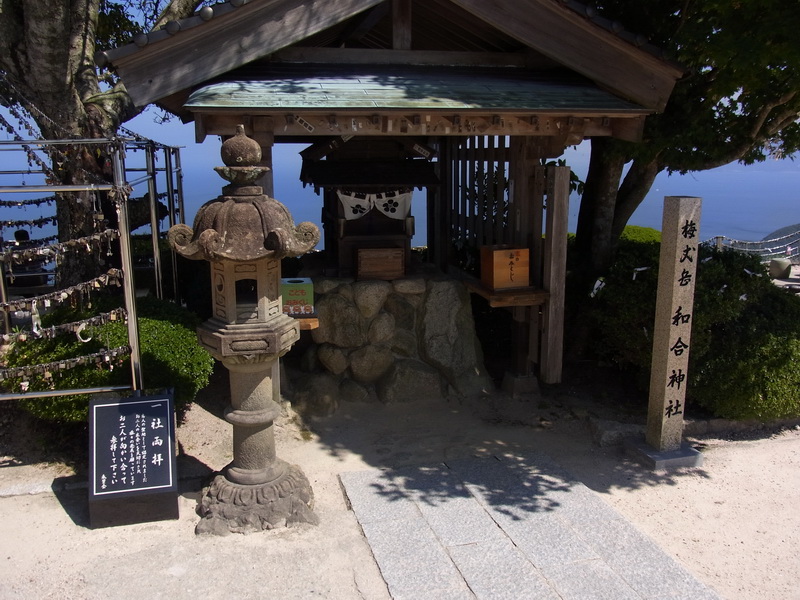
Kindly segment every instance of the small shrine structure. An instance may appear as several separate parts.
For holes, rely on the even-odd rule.
[[[514,375],[556,384],[561,380],[569,168],[543,165],[583,139],[606,135],[635,142],[641,138],[645,116],[663,109],[682,71],[643,39],[574,0],[235,0],[201,9],[194,17],[169,23],[164,29],[136,36],[132,44],[98,55],[97,62],[116,69],[137,107],[154,103],[194,123],[198,142],[208,135],[233,136],[238,123],[262,146],[264,166],[270,167],[274,143],[306,143],[301,179],[321,192],[327,273],[336,276],[402,278],[409,268],[409,240],[416,226],[407,209],[409,190],[425,190],[429,260],[445,273],[455,273],[459,249],[501,245],[529,250],[529,286],[499,291],[471,281],[470,290],[487,298],[491,306],[511,309],[515,323]],[[272,196],[271,170],[259,184]]]

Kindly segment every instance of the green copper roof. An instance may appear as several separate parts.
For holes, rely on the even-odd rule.
[[[422,111],[442,110],[453,111],[521,111],[578,114],[584,112],[616,114],[642,114],[652,112],[598,88],[592,82],[577,76],[552,71],[534,72],[517,68],[447,68],[367,66],[342,66],[338,67],[304,64],[268,64],[248,67],[227,74],[224,79],[202,85],[190,95],[184,107],[193,111],[228,109],[234,110],[257,109],[329,111],[346,110],[382,111],[394,109]]]

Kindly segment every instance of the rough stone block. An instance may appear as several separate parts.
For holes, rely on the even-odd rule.
[[[594,443],[601,447],[620,446],[626,438],[637,436],[643,436],[645,429],[643,425],[631,424],[627,424],[614,421],[598,419],[590,419],[590,428]]]
[[[442,396],[444,392],[441,378],[436,370],[422,362],[411,359],[405,359],[394,362],[385,377],[377,383],[376,390],[381,401],[385,403],[408,402],[423,399],[434,399]]]
[[[331,344],[321,344],[317,350],[317,358],[324,368],[328,371],[336,375],[343,373],[349,367],[349,361],[345,352],[340,348]]]
[[[407,278],[394,280],[392,284],[395,292],[403,294],[421,294],[425,293],[427,286],[426,280],[417,276],[416,278]]]
[[[392,283],[385,281],[371,280],[357,282],[352,285],[354,302],[365,319],[372,319],[382,308],[392,289]]]
[[[380,312],[372,321],[369,327],[368,336],[370,343],[375,344],[385,343],[392,339],[396,330],[394,317],[390,314],[386,312]]]
[[[350,368],[353,378],[357,381],[363,383],[373,383],[380,379],[392,366],[395,360],[393,355],[389,348],[379,345],[369,345],[358,349],[350,354]]]

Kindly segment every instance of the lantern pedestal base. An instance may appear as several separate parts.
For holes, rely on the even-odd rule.
[[[275,463],[282,463],[281,474],[275,479],[266,483],[252,485],[233,483],[222,474],[216,475],[210,485],[203,490],[198,510],[202,518],[195,528],[196,534],[226,535],[230,533],[248,533],[272,529],[300,523],[318,524],[319,520],[313,511],[313,493],[309,481],[298,466],[289,464],[278,459]]]

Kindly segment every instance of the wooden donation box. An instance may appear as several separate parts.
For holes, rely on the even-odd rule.
[[[492,290],[528,287],[530,283],[530,270],[529,249],[497,245],[499,246],[484,246],[480,247],[481,281],[484,286]]]
[[[402,278],[405,273],[405,253],[403,248],[362,248],[358,250],[358,260],[357,271],[358,279],[379,279],[390,280]]]
[[[158,396],[121,398],[95,398],[90,404],[89,506],[91,527],[101,527],[179,518],[177,495],[178,489],[174,416],[174,401],[168,393]]]

